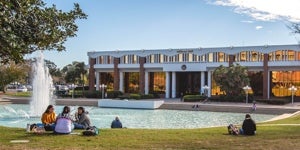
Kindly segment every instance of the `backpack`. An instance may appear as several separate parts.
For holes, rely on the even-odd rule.
[[[56,124],[54,132],[57,133],[63,134],[67,134],[71,133],[74,127],[72,126],[74,126],[72,122],[69,118],[65,118],[61,117],[63,118],[58,118],[56,122]]]
[[[228,126],[227,125],[228,133],[228,134],[233,135],[238,135],[239,133],[239,131],[237,127],[231,124]]]
[[[85,131],[82,132],[83,135],[88,136],[94,136],[99,134],[99,129],[95,126],[91,126],[87,127]]]

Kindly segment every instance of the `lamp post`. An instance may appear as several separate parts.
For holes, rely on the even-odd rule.
[[[99,85],[100,89],[101,87],[102,93],[101,96],[102,94],[102,99],[104,99],[104,94],[105,88],[108,86],[104,84]]]
[[[251,86],[250,88],[247,84],[247,86],[243,87],[244,92],[245,90],[246,96],[246,105],[248,103],[248,99],[249,91],[251,90]]]
[[[297,90],[297,88],[293,86],[287,89],[290,90],[292,94],[292,105],[294,102],[294,95]]]

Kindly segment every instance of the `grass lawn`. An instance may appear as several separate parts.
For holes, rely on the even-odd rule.
[[[194,129],[165,129],[161,130],[149,129],[101,129],[98,136],[87,137],[80,135],[55,135],[48,133],[39,135],[31,133],[26,133],[24,129],[0,127],[0,149],[48,149],[52,150],[57,149],[73,149],[77,150],[82,149],[123,149],[127,150],[136,149],[166,149],[170,150],[175,149],[193,149],[197,150],[206,149],[222,149],[226,150],[243,149],[247,150],[258,149],[268,150],[299,149],[300,147],[300,126],[277,126],[273,124],[300,124],[300,114],[298,116],[282,120],[272,122],[272,125],[267,125],[268,123],[258,125],[257,136],[240,136],[227,135],[227,128],[225,127]],[[29,140],[29,143],[14,144],[9,142],[12,140]],[[73,132],[80,132],[79,129]]]
[[[19,97],[31,97],[32,93],[33,92],[29,91],[27,92],[8,92],[4,94],[8,96]]]

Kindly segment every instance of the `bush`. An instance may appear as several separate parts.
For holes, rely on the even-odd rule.
[[[264,103],[268,104],[277,105],[284,105],[291,102],[290,101],[289,99],[257,99],[256,102]]]
[[[129,99],[134,99],[138,100],[141,99],[141,95],[139,94],[130,94],[129,97]]]
[[[218,100],[222,102],[245,102],[246,96],[244,95],[238,95],[234,96],[230,95],[220,95]],[[248,103],[251,103],[253,100],[253,95],[249,95],[248,98]]]
[[[154,95],[152,94],[143,94],[142,96],[141,94],[141,99],[153,99],[154,97]]]
[[[206,96],[200,95],[186,95],[183,97],[185,103],[186,102],[198,102],[202,100],[205,100],[206,98]]]
[[[86,98],[101,98],[102,96],[101,92],[99,91],[85,91],[84,94]]]
[[[120,91],[107,91],[107,98],[117,98],[122,95],[124,94]]]
[[[165,93],[165,91],[150,91],[149,93],[153,95],[154,98],[160,98],[162,94],[163,96]]]

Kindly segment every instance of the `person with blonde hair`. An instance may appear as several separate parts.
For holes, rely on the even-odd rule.
[[[122,128],[122,124],[118,115],[117,117],[116,115],[115,120],[113,120],[111,124],[111,128]]]

